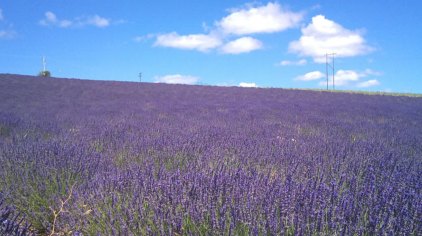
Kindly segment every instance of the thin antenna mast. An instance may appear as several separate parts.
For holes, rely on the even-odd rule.
[[[43,65],[43,72],[47,71],[46,70],[46,60],[44,55],[43,57],[43,61],[42,59]]]
[[[143,72],[139,73],[139,82],[142,82],[142,73]]]

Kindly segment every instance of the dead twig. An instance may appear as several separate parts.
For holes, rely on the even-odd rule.
[[[60,214],[66,212],[64,208],[67,203],[71,198],[72,197],[73,189],[75,185],[76,184],[73,184],[70,189],[70,190],[69,194],[65,200],[60,200],[61,203],[60,208],[58,211],[55,211],[51,206],[50,209],[52,210],[53,214],[53,221],[52,230],[49,236],[52,236],[56,234],[55,231],[56,222]]]

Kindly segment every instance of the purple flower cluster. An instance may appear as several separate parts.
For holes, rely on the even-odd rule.
[[[24,218],[19,215],[19,213],[16,213],[12,207],[8,206],[4,203],[4,200],[2,195],[0,195],[0,235],[5,235],[22,236],[33,235],[30,231],[30,229],[31,225],[26,222]]]
[[[70,79],[41,78],[2,74],[0,78],[0,184],[0,192],[8,193],[7,201],[23,214],[37,234],[47,234],[54,228],[56,232],[89,235],[324,235],[422,235],[422,98],[413,97],[354,94],[295,90],[173,85],[141,83],[90,81]],[[53,224],[52,215],[61,205],[65,208]]]

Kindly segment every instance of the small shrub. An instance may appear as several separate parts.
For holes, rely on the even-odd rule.
[[[47,70],[45,71],[43,71],[39,72],[38,76],[43,77],[51,77],[51,72]]]

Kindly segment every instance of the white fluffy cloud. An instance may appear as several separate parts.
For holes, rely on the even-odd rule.
[[[352,70],[340,70],[335,73],[335,85],[341,86],[344,85],[348,84],[350,82],[354,81],[358,81],[360,78],[366,76],[364,75]]]
[[[173,33],[165,34],[157,36],[154,46],[168,47],[182,49],[192,50],[207,51],[214,48],[218,47],[222,44],[221,40],[217,37],[211,35],[201,34],[179,35],[173,31]]]
[[[88,25],[97,27],[102,28],[109,26],[111,22],[110,20],[96,15],[85,17],[78,17],[73,20],[61,19],[58,18],[53,12],[49,11],[48,10],[45,14],[43,19],[39,21],[40,24],[44,26],[54,26],[62,28],[66,28],[74,26],[77,27],[87,26]]]
[[[326,19],[324,15],[319,15],[312,18],[312,23],[301,29],[302,35],[299,40],[291,42],[289,45],[289,51],[304,56],[308,56],[313,58],[316,63],[325,63],[325,53],[336,53],[336,56],[341,57],[351,57],[368,53],[372,51],[373,49],[367,45],[362,35],[362,33],[356,30],[351,30],[347,29],[333,21]]]
[[[222,52],[226,54],[234,54],[247,53],[262,48],[262,42],[258,40],[251,37],[243,37],[238,39],[237,39],[230,42],[224,45],[221,49]]]
[[[364,88],[366,88],[374,86],[380,85],[380,82],[378,80],[374,79],[372,80],[370,80],[362,82],[357,84],[357,87]]]
[[[323,72],[317,71],[314,71],[307,73],[303,75],[296,77],[296,80],[307,81],[318,80],[325,77],[325,74],[321,73]]]
[[[47,26],[57,26],[62,28],[66,28],[71,26],[73,23],[72,21],[68,20],[59,20],[55,14],[53,12],[49,11],[45,13],[45,18],[39,21],[41,22],[38,22],[42,25]]]
[[[364,78],[369,77],[379,76],[383,73],[369,69],[360,72],[353,70],[338,70],[335,74],[334,78],[334,82],[335,86],[349,86],[361,88],[366,88],[374,86],[380,85],[380,82],[376,79],[371,79],[364,81],[360,81]],[[326,75],[320,71],[313,71],[297,77],[296,76],[295,80],[306,81],[312,81],[319,80],[318,84],[321,86],[326,86],[327,84]],[[332,76],[330,73],[328,80],[328,86],[332,88],[333,84]]]
[[[335,86],[343,86],[350,85],[358,87],[368,87],[378,85],[381,83],[378,80],[374,79],[362,82],[358,82],[363,78],[365,78],[371,76],[377,76],[381,75],[381,73],[368,69],[366,71],[360,72],[352,70],[339,70],[335,73],[334,80]],[[329,86],[333,86],[332,75],[331,74],[328,82]],[[328,83],[325,81],[321,81],[320,80],[319,85],[324,86]]]
[[[232,11],[231,14],[225,17],[215,24],[225,33],[230,34],[241,35],[259,33],[270,33],[282,31],[294,27],[300,23],[303,17],[303,13],[295,13],[282,8],[278,3],[271,3],[271,2],[264,6],[256,7],[249,7]]]
[[[297,66],[305,65],[307,64],[307,60],[305,59],[300,59],[302,60],[294,61],[284,60],[279,63],[279,65],[284,66],[292,66],[290,65]]]
[[[240,84],[239,82],[239,87],[241,87],[254,88],[258,87],[256,83],[241,82]]]
[[[178,84],[191,84],[189,85],[196,84],[199,80],[199,78],[194,76],[186,75],[175,74],[173,75],[168,75],[155,77],[155,82],[158,83]]]
[[[297,26],[301,21],[303,17],[303,13],[296,13],[282,8],[280,4],[271,2],[266,5],[255,7],[248,5],[240,9],[232,10],[228,16],[224,17],[219,21],[215,22],[214,27],[211,29],[203,23],[204,30],[212,33],[204,34],[194,34],[180,35],[175,32],[158,35],[155,41],[154,46],[166,47],[189,50],[195,50],[203,52],[207,52],[212,49],[216,49],[225,54],[238,54],[250,52],[259,49],[263,47],[263,43],[255,38],[249,37],[243,37],[233,40],[229,39],[234,35],[241,35],[261,33],[272,33],[282,31]],[[135,40],[141,42],[141,38]]]
[[[359,73],[353,70],[338,70],[335,74],[334,78],[334,82],[335,86],[343,86],[348,85],[353,82],[357,82],[360,78],[367,76],[366,75],[362,73]],[[333,86],[332,75],[329,75],[328,85],[331,86]],[[319,84],[319,85],[324,86],[327,84],[327,81],[321,81]]]
[[[110,20],[99,16],[97,15],[92,16],[88,17],[82,21],[84,24],[91,25],[102,28],[110,25]]]

